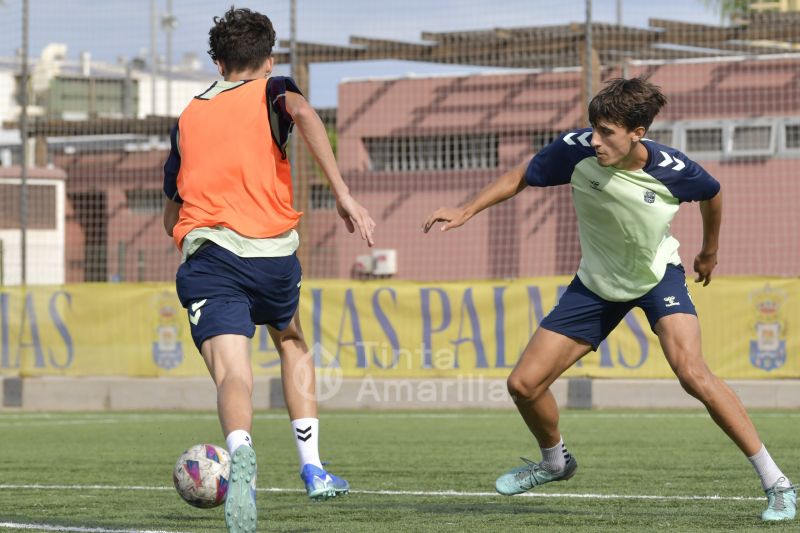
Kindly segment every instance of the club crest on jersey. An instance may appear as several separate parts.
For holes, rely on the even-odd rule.
[[[767,284],[764,288],[750,294],[750,299],[755,309],[755,318],[752,325],[755,338],[750,340],[749,360],[753,366],[769,372],[783,366],[787,360],[786,345],[787,318],[781,310],[782,305],[787,298],[787,293],[772,288]]]
[[[644,201],[649,204],[653,204],[655,201],[656,196],[655,192],[654,192],[650,190],[645,190],[644,193]]]
[[[602,190],[601,185],[600,187],[600,182],[595,180],[590,180],[589,179],[591,188],[599,191]]]

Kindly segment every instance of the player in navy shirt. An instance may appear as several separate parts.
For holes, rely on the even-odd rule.
[[[716,264],[722,205],[719,183],[697,164],[678,151],[646,139],[644,135],[666,100],[659,88],[641,78],[612,80],[589,104],[590,128],[566,132],[533,157],[484,188],[462,208],[438,208],[422,226],[426,233],[439,221],[444,231],[461,226],[479,211],[516,195],[528,185],[542,187],[570,184],[579,227],[582,256],[577,274],[553,310],[543,320],[508,378],[508,389],[520,413],[538,443],[543,458],[540,463],[530,461],[498,477],[495,490],[506,495],[519,494],[542,484],[572,478],[578,463],[565,446],[558,425],[559,411],[549,385],[573,364],[600,344],[632,308],[641,307],[661,344],[667,360],[685,390],[704,404],[713,419],[744,453],[756,469],[768,498],[768,507],[761,515],[766,521],[794,519],[796,511],[796,491],[768,453],[737,395],[708,369],[702,354],[699,322],[685,282],[685,274],[678,252],[678,242],[668,231],[681,202],[699,201],[703,224],[703,247],[693,261],[698,283],[708,284]]]

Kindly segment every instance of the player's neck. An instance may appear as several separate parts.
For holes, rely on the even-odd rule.
[[[257,76],[253,74],[248,71],[248,72],[237,73],[229,75],[226,75],[223,77],[224,81],[233,83],[243,81],[247,81],[255,79],[259,77],[264,77],[262,76]]]
[[[649,155],[645,146],[644,146],[641,141],[635,143],[635,144],[629,153],[617,163],[613,166],[621,170],[631,171],[635,171],[643,169],[648,161]]]
[[[271,70],[267,70],[262,68],[255,69],[226,73],[223,75],[223,79],[227,82],[234,82],[245,81],[269,77]]]

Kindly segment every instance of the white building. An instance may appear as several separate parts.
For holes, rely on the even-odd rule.
[[[191,57],[172,67],[170,76],[166,75],[164,66],[160,65],[154,80],[148,66],[140,59],[111,64],[92,60],[89,53],[81,53],[79,59],[68,59],[66,45],[54,43],[45,47],[39,57],[30,60],[30,84],[33,94],[28,111],[29,116],[47,116],[69,120],[79,120],[93,117],[104,118],[120,118],[124,116],[144,118],[150,115],[169,116],[178,116],[193,97],[201,93],[218,77],[218,73],[201,69],[199,61]],[[106,91],[118,81],[119,103],[115,106],[100,106],[96,109],[60,109],[58,97],[62,91],[69,90],[72,101],[82,89],[79,82],[94,79],[106,82],[102,89]],[[0,58],[0,121],[16,121],[21,112],[17,100],[17,80],[20,69],[18,58]],[[124,101],[126,89],[130,100],[131,108],[126,110]],[[64,85],[69,83],[73,85],[65,89]]]
[[[63,170],[35,168],[29,170],[27,181],[28,199],[26,241],[26,283],[31,284],[63,284],[65,280],[65,184],[66,174]],[[0,172],[0,285],[19,285],[22,279],[21,262],[22,235],[19,215],[21,178],[19,167],[1,167]]]
[[[31,60],[29,66],[31,94],[28,109],[28,116],[78,121],[94,118],[144,118],[150,115],[177,117],[194,96],[203,92],[218,76],[216,72],[199,70],[197,61],[188,61],[174,67],[169,81],[162,71],[154,78],[141,60],[111,64],[91,61],[90,54],[82,53],[77,61],[68,59],[66,45],[52,44],[46,46],[39,57]],[[34,165],[35,143],[32,138],[29,142],[27,179],[28,211],[26,230],[26,283],[31,284],[61,284],[65,282],[65,247],[66,171]],[[21,146],[19,129],[0,128],[0,286],[20,284],[22,280],[21,225],[20,220]],[[168,147],[168,131],[156,138],[136,134],[47,137],[48,150],[100,152],[108,150],[163,150]],[[0,58],[0,122],[18,122],[21,110],[18,94],[20,69],[19,58]]]

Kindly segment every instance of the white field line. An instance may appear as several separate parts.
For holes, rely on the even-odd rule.
[[[703,501],[707,500],[722,501],[762,501],[764,497],[706,495],[658,495],[624,494],[574,493],[543,493],[527,492],[518,497],[541,498],[569,498],[607,500],[645,500],[668,501]],[[31,484],[0,484],[0,489],[51,490],[101,490],[124,491],[170,491],[175,489],[167,486],[124,486],[102,485],[53,485]],[[494,492],[431,491],[377,490],[350,490],[351,494],[398,496],[453,497],[503,497]],[[302,489],[269,487],[256,489],[258,492],[273,493],[293,493],[306,492]]]
[[[84,533],[179,533],[171,531],[151,530],[110,529],[97,527],[60,526],[47,524],[31,523],[0,522],[0,529],[30,530],[41,531],[67,532]]]

